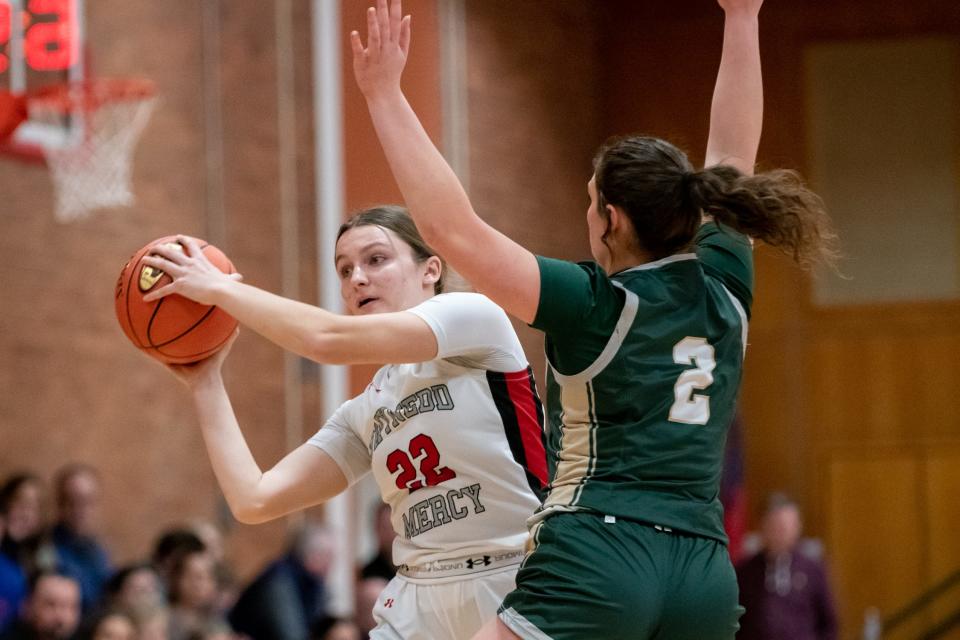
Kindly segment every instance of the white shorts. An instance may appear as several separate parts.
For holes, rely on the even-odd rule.
[[[447,579],[416,579],[398,575],[390,581],[381,594],[373,610],[373,616],[378,625],[369,635],[370,640],[470,640],[488,620],[494,617],[505,595],[515,588],[515,579],[519,565],[512,565],[502,569],[476,576]]]

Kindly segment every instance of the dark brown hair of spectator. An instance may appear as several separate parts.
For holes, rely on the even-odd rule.
[[[0,488],[0,514],[6,514],[12,501],[21,487],[26,484],[31,483],[42,485],[41,479],[37,476],[28,472],[20,472],[10,475]]]

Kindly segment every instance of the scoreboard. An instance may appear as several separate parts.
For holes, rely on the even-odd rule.
[[[76,80],[83,77],[83,0],[0,0],[0,88],[19,93],[53,82],[62,82],[67,79]]]

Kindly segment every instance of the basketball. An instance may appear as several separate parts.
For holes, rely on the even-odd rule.
[[[176,294],[145,303],[143,296],[155,289],[170,283],[172,279],[164,272],[142,263],[142,259],[156,246],[166,244],[182,251],[183,247],[177,242],[175,236],[167,236],[151,242],[135,253],[124,266],[116,283],[115,296],[115,312],[121,327],[132,343],[151,357],[168,364],[187,364],[199,361],[214,354],[228,341],[238,324],[234,318],[217,307],[198,303]],[[199,239],[198,243],[207,259],[225,273],[235,273],[234,265],[219,249]]]

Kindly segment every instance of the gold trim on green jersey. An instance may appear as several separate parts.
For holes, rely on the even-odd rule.
[[[543,508],[560,505],[573,505],[579,496],[579,490],[589,473],[596,466],[592,456],[595,452],[595,427],[592,403],[592,391],[588,383],[583,385],[573,385],[562,387],[560,393],[563,413],[561,446],[557,454],[557,462],[550,493]]]
[[[622,290],[625,295],[624,305],[617,323],[602,352],[591,365],[579,373],[571,375],[562,374],[552,367],[553,373],[559,385],[563,386],[586,382],[596,377],[615,357],[627,336],[636,317],[639,306],[639,297],[618,282],[611,280],[611,284]]]
[[[747,343],[749,324],[745,311],[741,303],[723,283],[719,283],[723,290],[729,298],[741,320],[741,328],[742,350],[744,357],[747,347]]]

